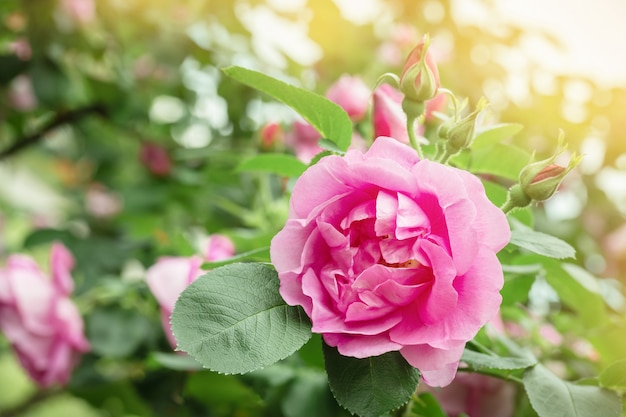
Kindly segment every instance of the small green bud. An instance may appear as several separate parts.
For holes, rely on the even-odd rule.
[[[439,75],[437,66],[433,58],[428,52],[430,41],[428,34],[426,34],[421,41],[410,53],[406,61],[400,76],[400,90],[409,100],[417,102],[423,102],[434,98],[440,85]]]

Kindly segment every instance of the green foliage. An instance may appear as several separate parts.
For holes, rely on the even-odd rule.
[[[378,356],[360,359],[341,355],[336,349],[325,344],[323,348],[330,387],[338,403],[351,412],[362,417],[377,417],[387,412],[397,409],[408,401],[418,385],[420,377],[419,371],[407,363],[399,352],[391,352]]]
[[[311,336],[311,324],[301,308],[286,305],[278,293],[279,282],[275,270],[260,264],[232,264],[214,270],[199,278],[183,291],[178,300],[171,318],[172,328],[180,350],[187,352],[207,368],[222,373],[245,373],[269,365],[290,355],[302,346]]]
[[[610,365],[601,373],[599,377],[600,385],[604,387],[616,390],[622,393],[626,390],[626,359],[614,362]]]
[[[231,66],[223,70],[228,76],[269,95],[294,109],[324,137],[334,142],[340,150],[345,151],[350,144],[352,137],[352,123],[344,110],[334,103],[323,97],[309,91],[288,84],[261,73],[240,67]]]
[[[575,249],[570,245],[562,240],[550,235],[525,228],[512,230],[510,243],[514,245],[540,255],[558,259],[575,258]]]
[[[532,405],[540,417],[559,417],[563,416],[582,417],[617,417],[621,415],[621,400],[615,393],[600,387],[579,385],[561,380],[542,365],[537,365],[525,372],[523,380],[525,389]]]
[[[533,356],[517,357],[506,357],[482,353],[466,349],[463,354],[461,360],[476,369],[487,368],[506,370],[524,369],[536,364],[537,360]]]
[[[523,125],[518,123],[502,123],[500,124],[493,125],[482,129],[477,132],[471,145],[472,149],[477,149],[489,147],[501,142],[514,136],[523,129]]]
[[[142,316],[135,310],[114,308],[115,307],[103,307],[94,309],[87,322],[87,334],[94,352],[103,356],[118,358],[125,357],[131,355],[148,336],[149,327],[146,318]]]
[[[434,396],[430,393],[422,393],[418,395],[414,395],[411,400],[409,408],[403,417],[447,417],[447,416]]]

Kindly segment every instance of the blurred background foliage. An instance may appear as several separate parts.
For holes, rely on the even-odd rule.
[[[292,111],[223,76],[219,68],[233,64],[249,67],[321,93],[344,73],[358,74],[372,87],[381,72],[398,72],[407,53],[426,31],[430,34],[443,85],[474,105],[482,95],[492,103],[483,123],[516,122],[526,127],[510,141],[528,151],[547,157],[554,150],[559,127],[565,131],[569,148],[586,154],[584,162],[553,199],[534,209],[537,228],[565,239],[578,249],[577,262],[591,273],[606,278],[606,290],[619,311],[623,302],[619,290],[626,277],[626,142],[621,135],[625,129],[626,71],[621,83],[578,71],[550,71],[544,64],[572,52],[558,33],[505,18],[498,2],[486,0],[369,1],[327,0],[185,0],[81,0],[3,0],[0,5],[0,254],[27,252],[44,261],[50,242],[62,240],[76,257],[77,302],[86,319],[87,335],[93,347],[76,372],[67,392],[46,392],[43,399],[21,373],[4,341],[0,342],[0,408],[15,416],[22,412],[20,404],[37,403],[24,415],[62,415],[91,416],[298,415],[313,403],[321,416],[340,415],[326,385],[318,349],[305,349],[288,364],[242,377],[180,371],[191,364],[172,352],[161,331],[156,304],[143,283],[144,270],[162,255],[189,256],[197,251],[197,240],[203,234],[222,233],[232,238],[239,253],[266,246],[285,221],[287,210],[281,179],[234,169],[242,158],[260,152],[259,130],[268,122],[288,123],[296,119]],[[618,322],[611,331],[619,333],[625,324]],[[593,58],[593,50],[574,51]]]

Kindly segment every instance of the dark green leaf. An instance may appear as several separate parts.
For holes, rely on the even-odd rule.
[[[599,387],[579,385],[561,380],[542,365],[538,364],[525,372],[523,380],[524,386],[532,406],[540,417],[619,417],[621,413],[621,400],[616,393]]]
[[[418,370],[407,363],[399,352],[391,352],[378,356],[361,359],[344,356],[338,353],[337,349],[324,344],[324,354],[330,387],[338,403],[351,412],[363,417],[377,417],[389,411],[396,409],[406,403],[414,392],[419,382],[420,374]]]
[[[207,368],[222,373],[245,373],[269,365],[290,355],[302,346],[311,336],[311,323],[302,308],[286,305],[279,293],[279,280],[275,271],[263,265],[253,263],[245,264],[239,263],[221,267],[209,272],[195,281],[183,291],[176,304],[171,319],[172,327],[180,350],[187,352]]]
[[[237,168],[238,171],[258,171],[267,172],[288,177],[298,177],[306,170],[307,165],[302,162],[291,155],[285,154],[260,154],[241,162]]]
[[[29,63],[20,59],[15,55],[0,55],[0,86],[6,85],[15,77],[27,69]]]
[[[476,369],[481,368],[487,368],[507,370],[522,369],[535,365],[537,362],[535,358],[529,357],[505,357],[486,354],[465,349],[461,360]]]
[[[290,385],[285,396],[281,407],[285,417],[329,417],[333,415],[333,409],[339,409],[329,389],[328,382],[326,375],[323,371],[301,370]]]
[[[571,258],[575,258],[575,249],[564,241],[553,236],[544,233],[538,232],[528,228],[513,230],[511,236],[510,243],[517,246],[538,254],[557,259]]]
[[[240,82],[267,94],[291,107],[296,111],[320,133],[322,137],[327,138],[334,142],[340,150],[344,151],[350,146],[352,135],[352,123],[343,109],[324,97],[304,89],[289,84],[253,70],[235,66],[222,69],[225,74]]]

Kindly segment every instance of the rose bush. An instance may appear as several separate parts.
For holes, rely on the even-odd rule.
[[[0,328],[11,344],[16,353],[21,364],[34,381],[42,387],[46,387],[56,384],[66,384],[81,353],[88,351],[90,346],[84,336],[82,318],[69,296],[73,289],[73,282],[70,273],[74,263],[73,257],[62,244],[54,244],[51,251],[51,280],[30,257],[23,255],[14,255],[10,256],[4,269],[0,270]]]
[[[367,152],[349,151],[342,157],[329,155],[307,170],[295,184],[290,204],[290,214],[286,225],[272,240],[270,254],[280,280],[280,293],[288,304],[302,306],[311,319],[313,332],[322,334],[326,344],[337,347],[342,355],[363,358],[398,350],[412,366],[420,369],[425,382],[432,386],[445,386],[452,381],[466,342],[474,337],[478,330],[497,314],[501,299],[499,292],[503,284],[502,268],[495,254],[509,241],[510,231],[505,214],[488,200],[481,182],[470,173],[427,160],[420,160],[413,149],[389,137],[378,137]]]

